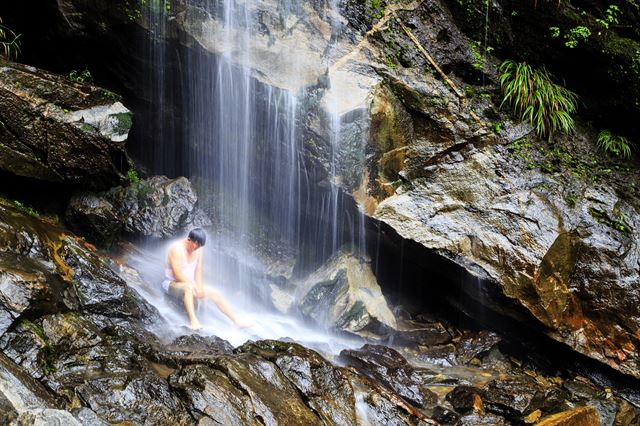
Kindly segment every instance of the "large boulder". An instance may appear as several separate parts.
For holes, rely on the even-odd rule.
[[[473,76],[469,49],[446,9],[432,1],[419,6],[413,15],[400,10],[399,17],[410,24],[415,39],[411,39],[397,21],[370,42],[374,51],[392,53],[389,47],[398,46],[395,66],[377,63],[383,82],[372,94],[369,108],[371,137],[361,186],[348,187],[364,212],[394,229],[401,238],[414,241],[426,249],[420,254],[426,258],[444,258],[441,263],[454,265],[468,278],[460,282],[435,270],[434,279],[460,287],[464,294],[489,309],[528,323],[576,350],[639,378],[640,364],[636,349],[639,324],[640,240],[636,231],[640,223],[639,174],[627,166],[603,163],[594,146],[595,131],[579,124],[575,136],[557,136],[554,147],[544,148],[527,125],[510,125],[486,96],[469,96],[455,77],[442,82],[443,74],[423,73],[427,55],[461,77],[482,77],[490,86],[495,80],[488,63]],[[346,13],[351,25],[370,29],[375,21],[354,13]],[[473,310],[458,293],[449,292],[450,301],[473,316]],[[441,40],[457,53],[448,59],[433,40]],[[498,119],[505,124],[501,136],[490,131],[488,124]],[[449,22],[449,28],[429,27],[435,16]]]
[[[208,226],[212,223],[196,206],[197,196],[189,180],[183,177],[172,179],[162,176],[155,176],[151,178],[133,182],[127,187],[120,186],[100,194],[82,192],[73,196],[67,209],[66,218],[67,222],[72,228],[85,235],[92,241],[108,245],[122,234],[147,237],[164,238],[170,237],[192,226]]]
[[[324,265],[297,284],[296,292],[299,303],[298,309],[304,316],[325,327],[335,328],[357,333],[377,332],[396,328],[396,319],[389,307],[385,298],[369,264],[354,255],[343,252],[339,252]]]
[[[340,359],[347,364],[354,367],[363,374],[374,379],[396,392],[410,403],[422,408],[432,405],[437,401],[437,396],[424,386],[424,382],[421,372],[410,365],[400,353],[388,347],[368,344],[357,350],[345,350],[340,353]]]
[[[123,182],[125,175],[131,164],[123,147],[132,123],[131,112],[118,101],[116,95],[104,89],[75,81],[32,67],[0,60],[0,169],[18,176],[59,183],[81,188],[105,189]]]

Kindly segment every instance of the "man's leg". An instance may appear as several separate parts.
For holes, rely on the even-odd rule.
[[[182,300],[190,322],[190,328],[196,330],[202,328],[195,314],[194,302],[195,296],[195,288],[193,284],[189,282],[182,282],[172,281],[169,286],[169,294],[178,294],[182,296]]]
[[[208,286],[204,286],[205,296],[209,300],[213,301],[220,310],[222,312],[237,326],[242,328],[246,327],[250,327],[254,325],[253,322],[248,321],[244,321],[236,316],[231,307],[219,291]]]

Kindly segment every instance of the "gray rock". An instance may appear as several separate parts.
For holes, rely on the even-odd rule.
[[[131,165],[122,142],[126,140],[131,124],[131,113],[119,102],[113,100],[110,92],[97,87],[71,81],[64,77],[23,65],[0,60],[0,150],[0,169],[17,175],[46,181],[63,183],[75,187],[94,189],[104,189],[124,182],[124,175]]]
[[[506,417],[516,421],[521,421],[524,416],[538,409],[548,412],[559,411],[566,397],[566,393],[555,386],[545,387],[528,378],[525,377],[501,380],[494,380],[488,383],[482,390],[481,394],[484,405],[487,410]]]
[[[331,364],[315,352],[294,343],[266,340],[253,343],[246,344],[238,348],[238,352],[247,352],[259,355],[275,363],[281,371],[307,399],[309,404],[326,424],[353,425],[357,424],[355,409],[355,397],[348,373],[344,370]]]
[[[340,252],[329,260],[326,264],[311,274],[301,282],[297,284],[297,295],[300,301],[299,308],[302,314],[322,325],[329,327],[334,327],[352,332],[375,331],[381,327],[396,328],[396,321],[369,265],[352,255]]]
[[[95,412],[90,409],[85,407],[81,407],[72,411],[73,416],[84,426],[108,426],[108,423],[99,418]]]
[[[366,344],[360,350],[343,350],[340,354],[340,359],[348,365],[355,367],[361,373],[383,384],[397,393],[411,403],[422,408],[433,405],[437,402],[437,396],[431,391],[425,387],[421,380],[422,376],[411,366],[401,354],[394,350],[383,346]]]
[[[22,412],[18,418],[10,425],[22,425],[45,426],[60,426],[64,425],[75,426],[82,426],[82,424],[68,412],[66,411],[54,409],[34,409]]]
[[[66,214],[66,220],[74,229],[101,244],[108,245],[121,234],[159,238],[170,237],[191,227],[211,225],[211,221],[196,206],[197,196],[190,182],[184,177],[172,179],[162,176],[157,176],[133,183],[126,187],[116,187],[103,194],[80,193],[71,198]]]

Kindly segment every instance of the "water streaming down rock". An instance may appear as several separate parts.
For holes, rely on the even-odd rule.
[[[333,82],[331,72],[323,78],[334,57],[343,54],[333,45],[341,24],[335,3],[319,15],[324,21],[314,24],[331,28],[317,64],[304,53],[285,51],[284,64],[273,63],[276,72],[267,75],[260,70],[265,66],[264,30],[259,23],[271,18],[265,10],[270,4],[203,1],[185,1],[181,12],[169,18],[164,10],[151,1],[149,26],[159,35],[149,47],[149,60],[158,62],[149,90],[158,109],[156,131],[159,143],[145,160],[156,173],[184,173],[197,184],[201,208],[209,213],[215,223],[207,248],[206,279],[220,287],[240,310],[256,313],[260,308],[255,303],[269,298],[268,292],[275,281],[309,273],[345,246],[364,259],[364,217],[344,190],[354,191],[360,183],[367,131],[367,108],[346,108],[336,93],[319,102]],[[310,113],[317,115],[329,154],[329,176],[320,183],[308,172],[303,156],[305,137],[304,125]],[[178,19],[196,41],[196,46],[181,53],[179,75],[170,75],[163,65],[172,19]],[[166,121],[172,112],[162,111],[174,91],[168,88],[177,77],[182,91],[180,104],[182,109],[181,129],[174,129],[175,123]],[[276,4],[279,21],[289,30],[294,31],[302,9],[310,4]],[[289,318],[262,337],[294,337]],[[157,262],[163,262],[164,245],[154,256]],[[285,75],[278,80],[280,67]],[[144,269],[154,268],[152,261]],[[282,42],[276,38],[271,43]]]

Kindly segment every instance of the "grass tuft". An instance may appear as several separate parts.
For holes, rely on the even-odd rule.
[[[500,67],[501,75],[499,80],[503,97],[501,105],[507,104],[511,106],[513,112],[519,119],[529,121],[535,129],[538,136],[550,139],[555,132],[560,131],[568,133],[573,131],[575,125],[572,116],[577,110],[577,94],[553,82],[553,76],[544,69],[540,70],[534,69],[526,63],[518,63],[508,59]]]

